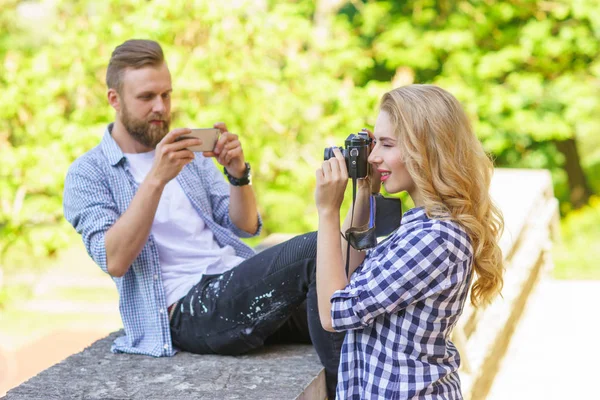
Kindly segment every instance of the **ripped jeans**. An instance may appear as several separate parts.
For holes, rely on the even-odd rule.
[[[172,343],[181,350],[201,354],[239,355],[267,344],[282,343],[312,343],[325,369],[328,397],[334,399],[341,348],[345,334],[328,332],[323,329],[319,320],[316,287],[316,231],[295,238],[267,249],[240,264],[231,270],[219,275],[206,275],[176,304],[171,323]]]

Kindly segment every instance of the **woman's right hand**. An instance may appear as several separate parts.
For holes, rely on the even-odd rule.
[[[375,194],[380,192],[381,188],[381,175],[379,171],[371,165],[370,168],[370,174],[365,178],[358,180],[357,185],[358,190],[369,190],[369,194]],[[371,130],[363,127],[362,132],[367,132],[370,137],[374,142],[375,138]],[[372,151],[374,144],[373,141],[370,146],[370,151]]]
[[[316,171],[316,180],[315,201],[318,212],[326,214],[335,213],[339,213],[344,197],[345,191],[348,181],[348,175],[344,157],[338,148],[333,149],[335,156],[323,162],[322,167]]]

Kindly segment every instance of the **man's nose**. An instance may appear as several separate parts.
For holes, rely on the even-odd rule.
[[[152,111],[155,113],[160,114],[164,114],[166,110],[166,106],[165,101],[161,96],[157,96],[153,103]]]

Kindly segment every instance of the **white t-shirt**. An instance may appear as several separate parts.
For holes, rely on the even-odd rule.
[[[193,286],[199,282],[203,274],[217,274],[225,272],[236,266],[244,259],[235,255],[235,250],[230,246],[220,247],[214,238],[212,231],[206,227],[204,222],[187,197],[177,179],[172,179],[165,187],[160,200],[151,229],[151,233],[157,246],[167,303],[169,306],[186,295]],[[155,151],[145,153],[125,154],[130,166],[130,171],[138,184],[142,182],[152,167]]]

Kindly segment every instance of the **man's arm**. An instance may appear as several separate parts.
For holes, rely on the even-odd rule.
[[[127,210],[107,232],[105,238],[107,266],[108,273],[114,277],[120,277],[124,275],[142,250],[148,239],[157,208],[165,185],[155,179],[147,178],[142,183]]]
[[[185,148],[200,143],[199,139],[194,138],[174,142],[177,137],[189,133],[189,129],[183,128],[170,131],[157,146],[153,165],[150,171],[142,183],[127,210],[107,232],[105,238],[107,271],[111,276],[120,277],[124,275],[141,252],[148,239],[157,208],[164,188],[168,182],[177,176],[184,166],[194,159],[194,154]]]
[[[232,222],[240,229],[251,235],[255,234],[259,227],[259,220],[255,195],[251,185],[238,186],[230,185],[230,193],[229,216]],[[218,163],[226,169],[228,174],[235,178],[242,178],[246,171],[245,160],[241,144],[237,135],[230,133],[224,123],[220,122],[213,126],[221,130],[221,135],[215,146],[214,151],[202,153],[206,157],[215,157]]]
[[[108,229],[115,224],[119,217],[119,211],[107,182],[97,177],[102,176],[102,169],[89,157],[80,158],[70,167],[65,179],[63,199],[63,208],[65,218],[81,236],[83,243],[89,255],[104,272],[108,273],[106,262],[105,235]]]
[[[253,189],[251,185],[237,186],[230,185],[230,204],[229,213],[231,221],[239,228],[250,234],[254,234],[258,228],[258,218],[257,205]]]

